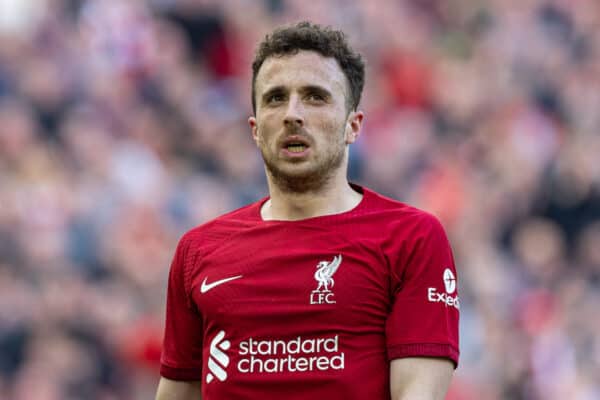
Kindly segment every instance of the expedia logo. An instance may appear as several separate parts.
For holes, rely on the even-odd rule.
[[[456,291],[456,279],[453,272],[448,268],[446,268],[443,274],[443,280],[445,292],[440,292],[434,287],[428,287],[427,297],[429,302],[438,303],[442,303],[448,306],[452,306],[460,310],[460,305],[458,296],[449,296]]]

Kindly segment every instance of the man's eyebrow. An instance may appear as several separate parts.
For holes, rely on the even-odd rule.
[[[315,85],[308,85],[301,88],[300,91],[304,93],[317,93],[325,97],[331,97],[331,92],[327,89],[321,86]]]
[[[331,98],[332,96],[331,91],[322,86],[316,85],[308,85],[300,87],[299,92],[304,95],[311,93],[315,93],[320,95],[325,98]],[[266,90],[261,96],[261,101],[263,102],[267,101],[270,96],[277,94],[284,94],[288,93],[288,89],[282,85],[277,85]]]

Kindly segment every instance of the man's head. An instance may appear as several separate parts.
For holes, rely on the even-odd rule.
[[[342,33],[307,23],[301,23],[292,27],[278,29],[260,45],[253,67],[253,103],[256,114],[249,118],[253,138],[263,157],[269,181],[283,191],[296,192],[318,191],[328,183],[345,181],[348,157],[348,145],[354,142],[359,135],[363,116],[362,112],[356,110],[359,101],[364,79],[364,66],[359,56],[352,52],[345,41]]]
[[[365,79],[365,67],[361,56],[350,47],[343,32],[324,27],[308,22],[301,22],[294,25],[282,27],[275,30],[259,44],[252,66],[253,75],[252,80],[252,100],[253,110],[256,115],[256,80],[259,72],[265,60],[269,58],[295,54],[302,50],[314,51],[325,57],[330,57],[336,60],[347,80],[348,88],[346,101],[349,110],[356,110],[360,101]]]

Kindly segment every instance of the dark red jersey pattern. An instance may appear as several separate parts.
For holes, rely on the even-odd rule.
[[[391,359],[415,356],[445,357],[458,364],[458,333],[459,305],[455,267],[450,247],[443,229],[437,219],[422,211],[379,195],[365,188],[357,188],[365,194],[358,207],[345,213],[296,221],[262,221],[259,209],[266,199],[223,216],[190,231],[180,241],[170,271],[167,305],[166,329],[161,364],[161,375],[172,380],[201,380],[203,399],[389,399],[389,364]]]

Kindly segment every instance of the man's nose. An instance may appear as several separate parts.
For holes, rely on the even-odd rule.
[[[302,104],[300,100],[297,96],[291,96],[289,100],[284,119],[284,124],[289,127],[295,125],[299,126],[303,126],[304,122],[303,114],[302,109]]]

